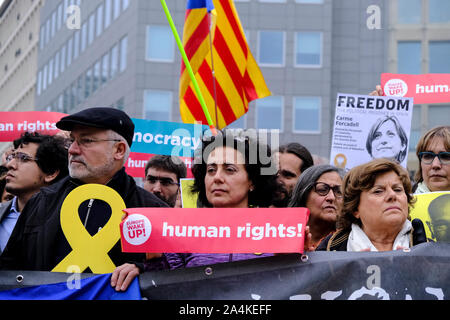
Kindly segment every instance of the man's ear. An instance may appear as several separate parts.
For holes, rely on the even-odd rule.
[[[121,141],[117,143],[115,147],[114,158],[116,160],[121,160],[124,158],[126,151],[126,147],[125,142]]]
[[[51,174],[46,174],[44,178],[44,180],[47,184],[51,184],[53,181],[54,180],[56,179],[60,172],[59,168],[58,170],[55,170],[55,172]]]

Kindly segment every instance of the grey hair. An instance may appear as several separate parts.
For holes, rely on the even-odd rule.
[[[128,144],[128,143],[125,138],[118,133],[112,130],[108,130],[108,133],[109,139],[118,140],[125,143],[126,148],[124,157],[122,165],[124,166],[126,162],[127,161],[131,151],[130,152],[130,147]]]
[[[295,187],[288,205],[288,207],[306,207],[306,202],[309,194],[314,184],[324,173],[331,172],[336,172],[343,179],[345,175],[345,171],[343,169],[335,167],[331,165],[325,164],[320,165],[315,165],[306,169],[300,176]]]

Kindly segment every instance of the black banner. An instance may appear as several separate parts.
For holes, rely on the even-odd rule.
[[[168,271],[148,272],[141,275],[139,280],[142,296],[150,300],[450,300],[450,243],[425,243],[406,251],[374,252],[311,252],[304,256],[293,254],[184,269]],[[3,271],[0,275],[0,291],[14,288],[67,281],[69,275],[64,273]],[[93,274],[81,274],[82,279]]]

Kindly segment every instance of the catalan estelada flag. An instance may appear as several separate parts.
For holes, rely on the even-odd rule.
[[[271,95],[263,76],[249,48],[236,10],[232,0],[188,0],[183,36],[183,45],[212,119],[217,128],[223,128],[245,114],[248,110],[248,105],[250,101]],[[186,123],[200,122],[204,124],[208,124],[184,63],[182,61],[180,83],[180,110],[182,121]]]

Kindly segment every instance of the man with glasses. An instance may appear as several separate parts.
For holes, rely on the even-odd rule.
[[[63,232],[60,222],[60,214],[62,205],[66,197],[77,187],[86,184],[100,184],[105,185],[117,191],[124,201],[127,208],[146,207],[168,207],[165,203],[152,194],[137,186],[133,178],[126,173],[124,166],[128,157],[134,134],[134,124],[127,114],[120,110],[112,108],[90,108],[62,118],[56,125],[61,130],[70,131],[70,136],[68,152],[68,162],[69,176],[58,183],[44,189],[35,197],[31,199],[22,214],[1,259],[1,269],[12,269],[51,271],[71,252],[72,248]],[[78,212],[81,221],[89,234],[94,237],[107,223],[111,214],[111,209],[108,204],[101,200],[96,199],[94,193],[91,199],[85,201],[79,205]],[[108,253],[113,263],[117,266],[129,262],[142,262],[145,258],[145,254],[122,253],[120,239]]]
[[[8,170],[5,179],[5,190],[15,196],[12,200],[4,203],[0,207],[0,252],[3,252],[20,215],[20,213],[32,196],[42,188],[57,182],[68,175],[68,169],[67,150],[62,139],[37,133],[30,133],[26,132],[18,139],[13,142],[14,147],[6,157],[5,165]]]
[[[145,176],[144,189],[152,193],[165,202],[171,207],[176,207],[177,200],[180,196],[180,179],[185,178],[187,169],[185,165],[178,156],[154,155],[148,162],[145,168]]]

